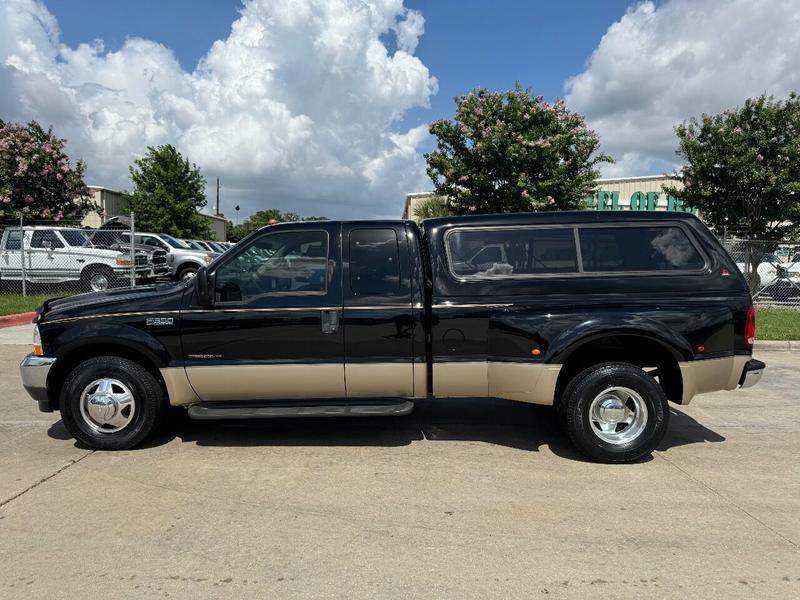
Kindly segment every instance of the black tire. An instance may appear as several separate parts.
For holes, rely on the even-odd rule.
[[[669,407],[665,392],[655,379],[638,367],[628,363],[612,362],[595,365],[577,374],[567,385],[558,408],[561,419],[572,442],[581,453],[593,460],[605,463],[629,463],[649,454],[658,446],[667,430],[669,419]],[[646,407],[646,415],[639,434],[628,441],[618,440],[612,443],[601,437],[600,421],[594,422],[590,412],[592,403],[610,388],[621,388],[633,391],[639,397],[625,400],[625,406],[635,406],[638,401]],[[615,427],[621,428],[619,432],[614,431],[604,434],[608,437],[620,436],[628,425],[621,423]]]
[[[61,417],[67,429],[76,440],[91,448],[101,450],[125,450],[135,447],[147,438],[159,426],[164,410],[164,395],[161,387],[152,374],[138,363],[123,358],[111,356],[102,356],[89,359],[77,366],[67,377],[62,387],[60,398]],[[134,399],[134,409],[129,422],[117,432],[98,431],[98,424],[92,425],[81,409],[82,395],[93,382],[104,378],[113,379],[127,386]]]
[[[83,290],[88,292],[103,291],[106,289],[110,289],[118,285],[117,278],[112,269],[105,265],[92,265],[85,268],[81,274],[81,286]],[[108,285],[104,288],[99,288],[97,285],[98,280],[106,280]]]
[[[197,273],[198,267],[191,265],[187,266],[181,267],[177,274],[176,278],[178,281],[182,281],[187,278],[192,277]]]

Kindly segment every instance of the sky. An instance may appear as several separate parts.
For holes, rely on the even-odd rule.
[[[268,207],[334,218],[400,217],[405,193],[431,189],[422,155],[434,146],[426,128],[433,119],[453,117],[453,98],[476,87],[508,89],[518,82],[551,100],[563,97],[571,109],[582,112],[616,162],[603,168],[605,176],[631,176],[665,172],[677,167],[675,125],[694,115],[735,108],[749,96],[767,93],[782,97],[800,88],[800,3],[795,0],[663,0],[658,2],[590,1],[472,0],[190,0],[115,2],[99,0],[2,0],[0,16],[0,119],[41,121],[67,139],[70,156],[87,161],[88,183],[129,190],[128,165],[151,145],[171,143],[202,169],[212,199],[214,178],[221,177],[221,210],[233,218],[233,205],[241,206],[240,218]]]

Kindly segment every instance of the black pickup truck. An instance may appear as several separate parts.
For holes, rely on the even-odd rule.
[[[649,453],[658,445],[668,426],[668,401],[687,405],[696,394],[756,384],[766,366],[751,357],[756,325],[748,287],[735,264],[701,221],[689,214],[586,211],[442,218],[423,221],[287,222],[260,229],[184,283],[104,292],[48,301],[37,312],[33,351],[20,365],[24,385],[43,411],[60,410],[65,425],[78,441],[97,449],[128,449],[142,442],[158,424],[167,404],[186,407],[191,418],[209,419],[355,415],[405,415],[419,402],[441,397],[489,397],[554,406],[571,440],[587,457],[604,462],[628,462]]]

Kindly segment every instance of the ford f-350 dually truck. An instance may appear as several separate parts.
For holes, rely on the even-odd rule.
[[[21,362],[22,381],[42,411],[58,410],[71,435],[93,449],[128,449],[142,442],[156,428],[168,405],[186,407],[191,418],[209,419],[355,415],[405,415],[418,403],[445,397],[489,397],[553,406],[570,439],[585,456],[604,462],[630,462],[654,450],[668,429],[669,402],[686,405],[698,394],[756,384],[766,366],[751,356],[756,328],[748,286],[729,256],[702,222],[690,214],[630,212],[604,213],[586,211],[437,218],[424,221],[322,221],[271,225],[256,231],[187,281],[176,284],[94,293],[46,302],[37,312],[33,352]]]

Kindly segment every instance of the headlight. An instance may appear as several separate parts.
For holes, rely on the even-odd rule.
[[[129,258],[117,258],[115,262],[117,266],[122,267],[129,267],[131,266],[131,262]]]
[[[209,255],[205,255],[204,258],[204,262],[207,264],[209,264],[213,261],[213,257]]]
[[[40,332],[39,331],[38,325],[35,325],[33,331],[33,353],[38,356],[42,356],[43,354]]]

